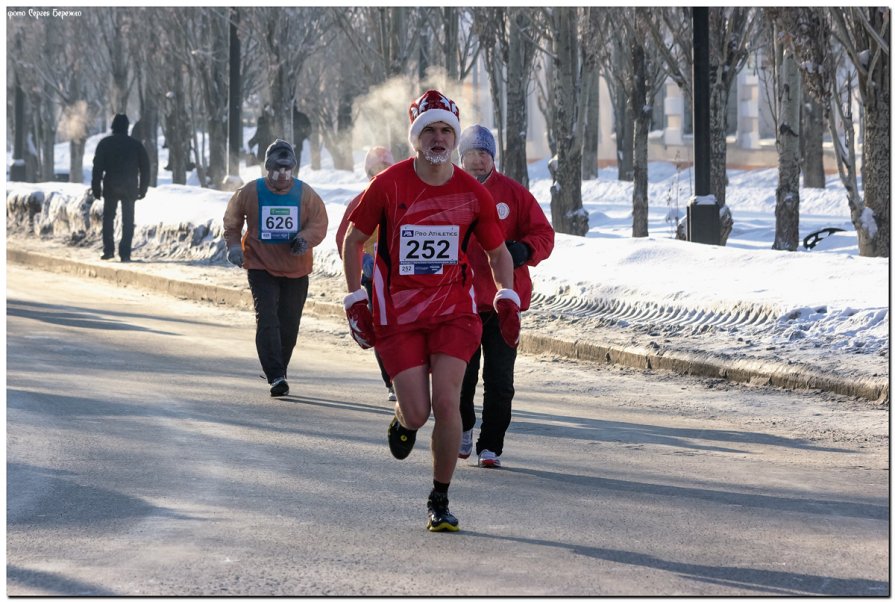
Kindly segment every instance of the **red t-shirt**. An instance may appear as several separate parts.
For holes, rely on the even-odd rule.
[[[379,225],[379,237],[373,277],[373,315],[376,326],[399,326],[451,316],[477,313],[472,283],[473,275],[466,256],[466,247],[473,232],[485,249],[494,249],[504,242],[493,198],[477,180],[457,167],[449,181],[439,187],[426,184],[414,173],[414,158],[409,158],[394,165],[378,175],[367,188],[349,219],[364,233],[371,233]]]

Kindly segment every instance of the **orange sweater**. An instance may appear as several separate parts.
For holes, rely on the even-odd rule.
[[[228,203],[223,220],[225,240],[228,248],[241,243],[245,258],[243,268],[248,269],[262,269],[275,276],[282,276],[296,278],[310,274],[313,268],[313,253],[311,248],[320,244],[326,235],[328,224],[327,214],[322,199],[305,181],[301,183],[302,189],[300,209],[300,223],[298,235],[307,241],[309,248],[303,255],[295,256],[291,254],[290,243],[276,244],[266,243],[259,241],[258,214],[258,198],[255,180],[253,180],[237,190]],[[242,232],[244,225],[248,226],[243,237]],[[290,189],[277,194],[287,195]]]

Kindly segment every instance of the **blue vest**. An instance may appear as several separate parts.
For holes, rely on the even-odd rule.
[[[301,181],[293,177],[294,185],[286,195],[276,194],[268,188],[264,178],[260,178],[255,181],[258,200],[258,220],[259,240],[264,243],[287,243],[294,239],[300,229],[300,207],[302,191]]]

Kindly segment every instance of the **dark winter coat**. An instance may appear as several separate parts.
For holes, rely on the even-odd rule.
[[[150,179],[150,171],[148,154],[140,141],[128,135],[124,132],[116,132],[102,139],[97,146],[94,159],[91,185],[95,199],[104,195],[108,199],[142,199],[147,191]]]

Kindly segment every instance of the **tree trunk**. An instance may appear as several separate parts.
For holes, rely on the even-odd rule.
[[[26,172],[25,149],[27,126],[26,117],[27,113],[25,95],[19,74],[14,73],[14,88],[13,127],[14,131],[13,164],[10,169],[10,181],[28,181]],[[21,41],[17,34],[16,47],[21,54]]]
[[[309,137],[310,157],[310,168],[315,171],[322,169],[321,156],[321,147],[319,127],[314,123]]]
[[[233,7],[228,10],[230,15],[229,32],[229,73],[228,136],[229,141],[228,148],[228,173],[232,176],[238,176],[242,149],[242,126],[241,121],[242,79],[240,70],[241,60],[241,47],[238,32],[240,20],[240,8]]]
[[[328,145],[333,161],[334,168],[338,170],[353,171],[354,165],[352,154],[351,141],[353,122],[352,114],[353,94],[345,91],[340,98],[337,116],[337,131],[334,135],[334,139]]]
[[[113,110],[117,113],[126,113],[127,109],[129,93],[129,85],[128,81],[130,58],[127,51],[127,22],[128,18],[125,13],[130,9],[118,8],[113,8],[109,17],[111,24],[111,36],[109,52],[111,61],[112,91],[112,98]]]
[[[407,33],[405,25],[407,17],[408,7],[391,7],[381,9],[383,17],[388,16],[382,26],[382,34],[386,44],[384,55],[386,66],[386,78],[402,75],[408,59],[405,53],[405,40]],[[407,121],[389,120],[388,127],[389,146],[393,155],[398,161],[400,157],[407,157],[416,152],[414,149],[410,149],[407,137]],[[415,99],[422,91],[410,95]]]
[[[38,118],[37,129],[39,133],[41,152],[41,172],[40,179],[43,181],[55,181],[55,137],[57,124],[54,113],[54,104],[48,91],[45,86],[47,93],[43,95],[38,113]]]
[[[824,133],[822,108],[820,103],[806,93],[803,93],[801,127],[799,131],[799,139],[801,144],[803,184],[807,188],[825,188],[826,177],[823,160],[823,137]]]
[[[228,20],[226,13],[222,14],[210,13],[209,34],[211,39],[212,55],[209,71],[206,75],[205,106],[208,116],[208,183],[211,188],[220,189],[228,168],[227,148],[228,132],[228,68],[229,56],[228,52],[229,38]]]
[[[187,122],[186,96],[184,88],[183,76],[181,72],[182,65],[176,64],[175,68],[173,96],[169,100],[169,105],[166,113],[165,128],[166,141],[169,153],[168,169],[172,172],[172,183],[186,185],[187,164],[189,160],[190,132]]]
[[[797,251],[799,244],[799,181],[800,177],[798,128],[801,100],[801,80],[798,67],[791,49],[787,48],[784,52],[780,69],[781,76],[777,96],[779,124],[776,138],[779,162],[775,215],[776,219],[775,238],[772,248],[776,250]]]
[[[86,137],[73,138],[70,142],[70,163],[69,182],[76,183],[83,183],[83,164],[86,142]]]
[[[633,81],[631,101],[631,108],[634,115],[633,166],[633,214],[632,237],[648,237],[648,139],[652,110],[647,105],[646,59],[642,41],[636,36],[632,36],[631,53],[633,68]]]
[[[289,139],[286,132],[291,132],[291,114],[294,94],[288,83],[287,66],[285,57],[279,57],[272,79],[271,88],[271,104],[273,111],[271,118],[271,127],[273,138]]]
[[[156,187],[159,167],[158,152],[158,139],[159,117],[158,101],[156,95],[141,89],[140,94],[140,126],[133,135],[142,143],[148,154],[150,171],[149,186]]]
[[[147,101],[141,119],[145,120],[146,124],[146,131],[143,143],[148,153],[150,170],[149,185],[155,188],[158,184],[159,159],[158,148],[159,116],[158,107],[154,99],[151,101]]]
[[[585,125],[582,155],[582,180],[588,180],[598,179],[598,152],[599,130],[599,72],[596,68],[582,74],[582,101],[585,114]]]
[[[714,195],[718,205],[723,208],[725,206],[727,178],[726,166],[727,108],[729,93],[729,88],[712,80],[710,99],[710,192]],[[720,244],[724,246],[732,230],[733,220],[729,211],[721,211],[721,229]],[[717,69],[717,65],[712,65],[713,70]]]
[[[526,147],[528,117],[527,112],[526,92],[531,70],[531,61],[526,59],[526,42],[523,38],[520,26],[524,26],[527,19],[520,9],[509,9],[509,39],[506,94],[506,106],[513,109],[506,112],[506,149],[502,161],[502,172],[525,187],[529,187]]]
[[[499,50],[492,45],[485,48],[485,62],[488,73],[489,90],[492,102],[492,118],[498,133],[495,139],[497,150],[503,169],[506,163],[509,152],[505,144],[504,125],[504,100],[502,96],[502,89],[503,75],[501,69],[501,60],[497,57]]]
[[[864,121],[864,131],[862,173],[865,207],[871,211],[871,215],[865,210],[861,217],[861,224],[868,234],[868,254],[862,251],[860,255],[884,257],[890,257],[890,229],[891,171],[890,126],[891,113],[890,106],[890,76],[888,67],[876,70],[883,73],[874,84],[865,87],[864,94],[865,114],[871,117]]]
[[[557,166],[551,190],[551,210],[553,227],[557,232],[585,236],[589,228],[588,215],[582,206],[580,170],[581,160],[581,135],[576,129],[578,114],[576,85],[578,72],[577,8],[554,8],[554,43],[556,67],[554,121],[554,129],[557,141]]]
[[[459,10],[454,7],[443,7],[444,17],[444,29],[445,43],[444,47],[445,57],[445,68],[447,76],[451,85],[459,79]]]
[[[417,79],[420,83],[427,79],[427,71],[429,68],[431,52],[431,48],[432,30],[427,19],[421,25],[422,29],[419,41],[418,56]],[[423,11],[429,10],[425,8],[419,9]]]

